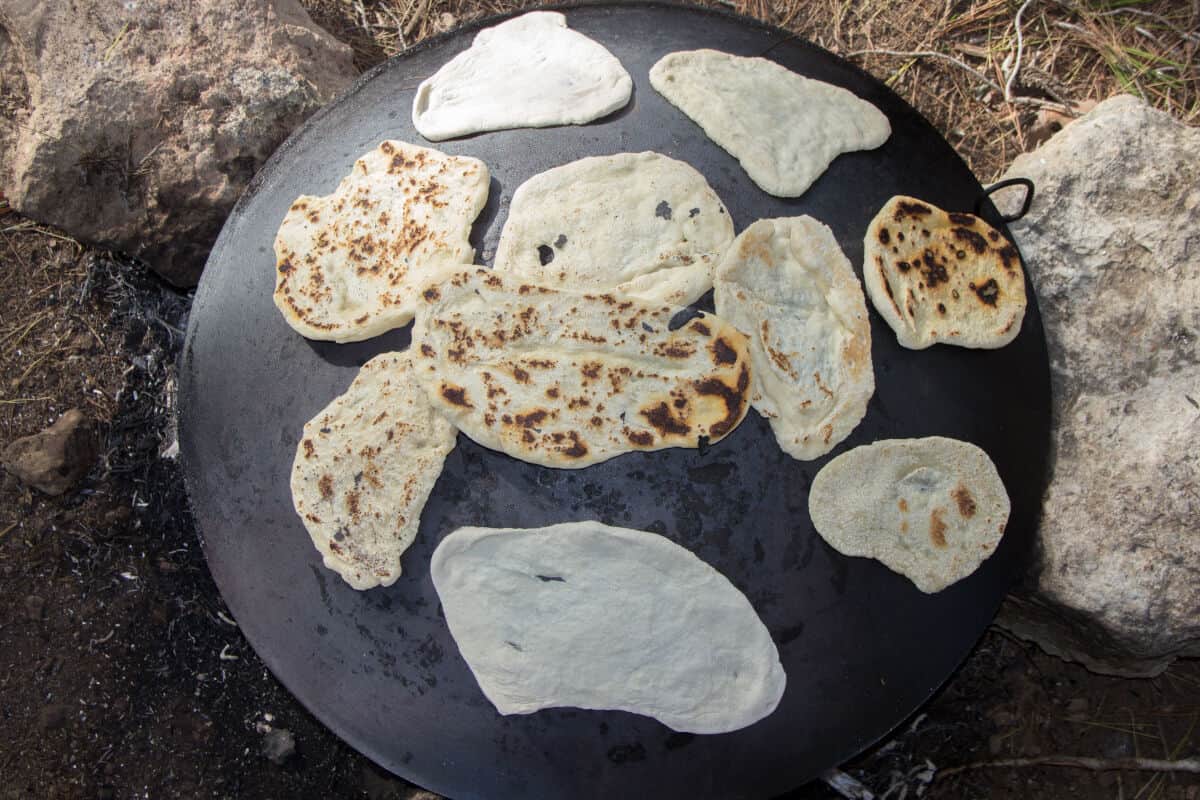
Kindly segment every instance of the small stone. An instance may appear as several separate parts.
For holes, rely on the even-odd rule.
[[[281,728],[275,728],[265,734],[261,750],[263,756],[277,765],[281,765],[294,754],[296,749],[294,737],[289,730]]]
[[[5,449],[0,460],[5,468],[27,485],[49,495],[62,495],[86,474],[96,456],[96,441],[91,425],[86,416],[79,409],[71,409],[65,413],[51,426],[38,433],[15,440]]]
[[[28,595],[24,601],[24,605],[27,618],[34,623],[41,622],[44,617],[46,601],[42,597],[35,595]]]

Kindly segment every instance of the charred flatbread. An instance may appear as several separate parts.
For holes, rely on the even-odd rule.
[[[653,717],[674,730],[707,734],[743,729],[774,711],[787,682],[773,639],[748,600],[728,579],[684,548],[659,535],[586,521],[532,529],[459,528],[440,543],[432,558],[431,575],[453,638],[484,693],[501,714],[525,714],[549,707],[570,706],[588,709],[618,709]]]
[[[678,307],[609,293],[576,293],[530,284],[486,269],[455,270],[427,289],[412,332],[416,367],[433,405],[474,441],[529,462],[554,467],[579,468],[634,450],[692,447],[722,439],[739,424],[749,406],[752,374],[746,339],[732,325],[712,315],[696,315]]]
[[[972,214],[948,212],[913,197],[894,196],[871,221],[864,242],[864,285],[875,308],[894,331],[901,346],[920,350],[938,342],[973,348],[999,348],[1011,342],[1019,333],[1027,302],[1021,262],[1016,248],[998,231]]]
[[[982,449],[970,443],[942,437],[929,438],[885,440],[851,450],[831,460],[815,477],[809,493],[809,510],[815,528],[828,544],[845,555],[871,557],[908,578],[924,593],[937,592],[972,573],[993,553],[1002,537],[1010,510],[1010,502],[1003,483],[992,461]]]
[[[828,452],[852,431],[862,419],[874,390],[870,327],[862,287],[829,228],[809,216],[757,221],[740,234],[716,272],[714,297],[717,313],[748,335],[754,375],[753,407],[768,420],[781,448],[795,459],[810,460]]]
[[[361,157],[330,196],[301,196],[291,206],[275,238],[276,282],[274,301],[289,325],[307,338],[340,342],[361,341],[410,322],[417,305],[417,291],[439,268],[472,262],[474,251],[468,240],[472,223],[487,200],[489,177],[486,165],[477,159],[449,155],[391,139]]]
[[[293,503],[326,567],[337,572],[356,590],[391,585],[401,574],[400,557],[417,535],[422,509],[442,469],[444,458],[455,447],[456,431],[448,421],[436,414],[416,380],[409,352],[379,354],[364,365],[350,387],[305,425],[293,464],[291,483]]]

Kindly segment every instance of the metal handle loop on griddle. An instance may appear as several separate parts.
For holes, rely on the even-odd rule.
[[[1028,213],[1034,197],[1035,189],[1034,184],[1031,179],[1020,177],[1002,180],[984,189],[984,194],[976,201],[975,212],[976,216],[982,216],[983,204],[997,191],[1012,186],[1020,185],[1027,189],[1021,206],[1018,212],[1012,215],[999,214],[1000,220],[1006,224],[1020,220]]]

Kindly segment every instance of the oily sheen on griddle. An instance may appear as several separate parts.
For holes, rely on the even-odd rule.
[[[739,424],[748,409],[752,376],[747,341],[734,327],[716,316],[612,293],[575,293],[532,284],[482,268],[449,272],[425,290],[412,335],[417,374],[435,407],[475,442],[526,461],[552,467],[581,468],[629,451],[696,446],[723,438]]]
[[[584,521],[531,529],[460,528],[442,540],[432,558],[430,572],[453,637],[485,695],[502,714],[524,714],[551,707],[624,710],[653,717],[674,730],[703,734],[729,732],[748,726],[774,711],[787,681],[772,637],[746,597],[723,575],[683,547],[658,534]]]

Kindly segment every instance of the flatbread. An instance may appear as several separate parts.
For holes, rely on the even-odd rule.
[[[411,120],[424,138],[436,141],[488,131],[587,123],[627,105],[632,93],[632,80],[618,60],[598,42],[568,28],[563,14],[556,12],[531,12],[479,32],[469,49],[461,53],[420,84],[414,98]]]
[[[454,271],[425,291],[426,304],[417,317],[412,334],[417,372],[435,406],[473,441],[523,460],[551,467],[579,468],[634,450],[691,447],[723,438],[739,424],[749,406],[751,370],[746,338],[731,325],[710,314],[690,319],[687,309],[611,294],[581,294],[532,285],[486,269]]]
[[[930,438],[885,440],[851,450],[831,460],[816,476],[809,491],[809,510],[814,526],[829,545],[845,555],[871,557],[910,579],[923,593],[938,592],[970,574],[994,552],[1004,532],[1011,505],[999,473],[985,452],[971,443],[940,437]]]
[[[551,707],[622,710],[653,717],[674,730],[695,733],[722,733],[746,727],[774,711],[787,681],[774,641],[747,599],[725,577],[684,548],[659,535],[586,521],[532,529],[459,528],[441,541],[432,558],[431,575],[453,637],[485,695],[501,714],[524,714]]]
[[[999,348],[1011,342],[1019,333],[1027,302],[1020,257],[1015,247],[990,225],[971,214],[950,213],[913,197],[894,196],[870,222],[864,242],[864,284],[874,307],[894,331],[901,346],[920,350],[938,342],[973,348]]]
[[[717,313],[748,335],[754,376],[753,407],[769,421],[780,447],[795,459],[810,460],[828,452],[852,432],[863,417],[874,390],[870,327],[862,288],[830,229],[810,216],[757,221],[739,235],[716,272],[714,297]]]
[[[734,56],[710,49],[672,52],[654,64],[649,74],[652,87],[697,123],[712,140],[736,158],[754,182],[766,192],[783,198],[802,195],[840,153],[880,147],[891,133],[889,120],[874,106],[841,87],[803,77],[767,59]]]
[[[401,574],[400,557],[418,533],[421,511],[457,438],[455,428],[433,410],[415,378],[409,352],[380,354],[366,363],[348,389],[305,425],[293,464],[291,483],[293,503],[326,567],[337,572],[356,590],[391,585]]]
[[[581,291],[613,291],[678,305],[692,304],[712,286],[712,270],[729,247],[734,235],[733,221],[703,176],[688,164],[650,151],[586,158],[538,174],[521,185],[514,194],[495,257],[495,269],[529,281]]]
[[[488,199],[489,174],[486,165],[477,159],[456,156],[390,139],[357,160],[351,172],[330,196],[301,196],[292,204],[277,234],[274,245],[277,271],[274,300],[289,325],[307,338],[342,342],[361,341],[410,322],[416,307],[417,288],[441,267],[471,263],[475,253],[469,242],[470,227]]]

